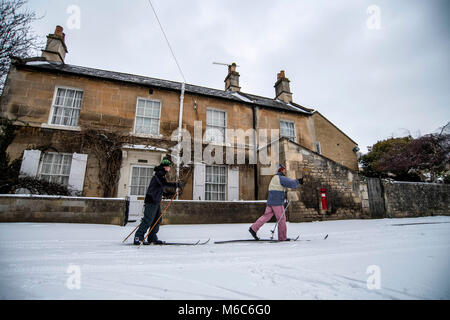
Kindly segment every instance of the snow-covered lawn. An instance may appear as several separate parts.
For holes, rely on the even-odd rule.
[[[379,299],[450,299],[450,217],[439,216],[409,219],[355,220],[288,224],[288,235],[292,237],[300,234],[305,241],[278,243],[252,243],[214,244],[218,240],[249,238],[248,224],[204,225],[163,225],[159,233],[160,239],[174,241],[212,240],[205,246],[146,246],[139,248],[120,243],[133,229],[135,224],[124,227],[101,225],[32,223],[0,223],[0,299]],[[259,235],[269,237],[274,223],[268,223],[260,230]],[[328,233],[328,240],[321,240]]]

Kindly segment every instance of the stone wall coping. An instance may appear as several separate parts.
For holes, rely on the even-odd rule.
[[[420,182],[413,182],[403,181],[399,181],[381,180],[386,184],[402,184],[419,185],[431,185],[444,186],[447,184],[442,183],[438,183]]]
[[[44,195],[24,194],[0,194],[0,197],[6,198],[10,197],[11,198],[35,198],[40,199],[38,198],[57,199],[63,199],[84,200],[112,200],[123,201],[126,199],[124,198],[112,198],[92,197],[84,197],[68,196],[48,195]]]
[[[123,198],[113,198],[91,197],[84,197],[68,196],[46,195],[22,194],[0,194],[0,197],[23,198],[38,198],[59,199],[63,199],[86,200],[112,200],[123,201],[127,199]],[[266,203],[266,200],[237,200],[227,201],[205,200],[173,200],[173,202],[188,203],[235,203],[243,204],[244,203]],[[165,199],[162,201],[170,201],[170,199]]]

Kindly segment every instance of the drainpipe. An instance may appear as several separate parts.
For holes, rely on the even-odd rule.
[[[258,166],[257,137],[257,131],[256,133],[257,125],[257,107],[253,104],[252,108],[253,128],[254,141],[253,142],[253,150],[256,162],[257,163],[253,165],[254,171],[254,200],[258,200],[259,189],[258,186]]]
[[[180,146],[181,138],[182,126],[183,112],[183,108],[185,89],[185,82],[183,82],[181,88],[180,100],[179,115],[178,135],[177,138],[178,147],[177,154],[177,160],[176,177],[176,181],[179,182],[180,174]],[[177,195],[177,201],[178,199],[178,193]]]

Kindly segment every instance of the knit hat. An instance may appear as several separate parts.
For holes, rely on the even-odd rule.
[[[284,169],[286,169],[286,167],[285,166],[280,164],[278,168],[278,172],[280,172]]]
[[[173,165],[171,161],[168,159],[166,158],[162,160],[160,164],[162,166],[166,166],[171,167]]]

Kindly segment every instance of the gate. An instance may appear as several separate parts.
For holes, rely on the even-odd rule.
[[[369,205],[370,212],[372,218],[385,218],[386,215],[384,199],[384,194],[380,178],[367,178],[368,191]]]
[[[143,197],[131,196],[129,196],[129,222],[133,222],[140,221],[143,216],[144,206],[144,202]]]

